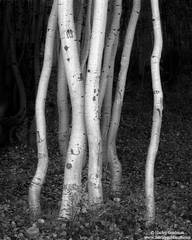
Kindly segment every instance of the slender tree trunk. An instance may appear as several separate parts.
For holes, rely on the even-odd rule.
[[[73,7],[73,0],[58,0],[59,28],[61,40],[61,47],[63,55],[66,74],[66,78],[67,77],[72,107],[72,128],[67,155],[65,166],[64,183],[63,188],[62,201],[59,215],[60,219],[69,219],[73,217],[76,212],[76,207],[80,199],[81,191],[81,172],[82,168],[83,160],[85,153],[86,135],[85,131],[84,110],[84,83],[82,79],[78,51],[77,41],[74,22]]]
[[[105,47],[103,63],[101,78],[100,83],[99,107],[101,113],[101,108],[102,110],[102,125],[101,123],[102,129],[103,154],[103,163],[107,163],[107,147],[108,133],[110,122],[111,115],[112,97],[113,78],[115,58],[117,49],[119,34],[120,20],[122,9],[122,0],[113,0],[109,2],[108,11],[107,32],[107,34],[105,42]],[[102,107],[103,101],[104,98],[104,103],[103,110]],[[109,83],[108,85],[108,81],[110,81]]]
[[[99,105],[100,109],[101,109],[105,92],[105,91],[107,84],[107,77],[109,70],[110,72],[111,64],[111,57],[113,50],[114,43],[118,34],[119,29],[120,25],[120,20],[122,9],[122,0],[113,0],[112,3],[112,17],[111,22],[112,20],[106,39],[104,55],[102,71],[100,83]]]
[[[30,186],[29,191],[29,205],[31,212],[32,216],[35,221],[39,215],[41,210],[40,205],[40,194],[42,186],[44,182],[47,170],[48,164],[48,156],[46,136],[46,132],[45,109],[45,104],[47,92],[48,84],[51,72],[53,57],[53,50],[57,20],[57,0],[54,0],[51,12],[48,23],[46,39],[45,46],[45,50],[43,66],[38,87],[35,110],[36,116],[37,139],[38,157],[38,164],[37,169]]]
[[[105,34],[106,22],[107,14],[108,0],[94,0],[94,11],[92,33],[90,47],[90,51],[87,70],[86,86],[85,91],[85,112],[86,126],[88,138],[89,152],[88,180],[89,200],[90,204],[94,205],[102,203],[103,199],[102,186],[101,180],[102,174],[102,142],[100,129],[99,110],[99,80],[101,72],[102,55],[103,53]]]
[[[118,129],[119,126],[122,107],[125,87],[126,80],[130,57],[133,42],[136,26],[138,19],[140,11],[140,0],[134,0],[133,3],[133,7],[131,15],[126,34],[125,42],[122,54],[121,60],[121,64],[116,90],[115,97],[113,105],[112,114],[112,118],[110,127],[109,131],[108,144],[108,159],[110,166],[112,175],[111,186],[112,194],[117,197],[120,193],[121,189],[121,175],[122,173],[121,164],[119,161],[117,154],[116,145],[116,141]]]
[[[58,135],[58,139],[60,152],[65,163],[69,139],[69,116],[68,99],[68,95],[67,80],[64,66],[64,62],[62,52],[62,50],[60,50],[59,62],[58,67],[58,73],[57,96],[58,114],[59,120]]]
[[[154,166],[159,144],[162,119],[163,103],[163,94],[161,85],[160,72],[160,61],[162,49],[162,43],[163,45],[162,39],[161,24],[160,19],[159,4],[158,0],[151,0],[152,14],[153,27],[154,33],[154,46],[151,58],[151,65],[152,83],[154,98],[153,119],[151,137],[147,158],[146,165],[145,187],[146,201],[147,212],[146,213],[146,224],[149,225],[154,223],[155,217],[155,210],[154,187]]]
[[[108,135],[110,124],[111,119],[112,101],[112,93],[113,85],[114,71],[115,59],[118,45],[119,35],[120,34],[117,34],[116,39],[113,45],[113,51],[110,60],[110,68],[107,77],[107,83],[106,92],[104,97],[102,113],[101,132],[102,133],[103,151],[103,163],[105,163],[105,165],[108,161],[107,160]]]

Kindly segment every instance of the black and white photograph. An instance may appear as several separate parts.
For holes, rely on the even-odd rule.
[[[192,240],[192,0],[0,0],[0,180],[0,240],[183,240]]]

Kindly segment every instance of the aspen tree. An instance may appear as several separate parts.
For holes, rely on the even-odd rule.
[[[160,61],[163,43],[162,38],[161,25],[159,8],[159,4],[158,0],[151,0],[152,16],[154,36],[154,44],[153,51],[151,57],[151,65],[152,85],[154,98],[153,119],[151,135],[150,143],[149,145],[146,164],[145,181],[146,206],[147,210],[146,215],[146,224],[149,225],[154,223],[155,217],[155,210],[154,187],[154,169],[155,161],[157,154],[160,138],[160,134],[162,121],[163,101],[163,94],[161,85],[160,70]]]
[[[117,51],[119,36],[119,34],[117,34],[116,39],[113,45],[113,51],[111,56],[111,60],[110,67],[107,77],[107,85],[103,103],[102,115],[101,130],[103,145],[103,163],[107,163],[107,151],[108,133],[110,125],[111,116],[112,100],[112,93],[113,85],[114,71],[115,59]]]
[[[65,71],[64,62],[62,52],[62,50],[60,50],[59,60],[58,65],[58,70],[57,89],[57,96],[58,116],[59,123],[58,130],[58,139],[60,152],[64,161],[62,162],[65,162],[68,145],[69,137],[69,116],[68,97],[68,92],[67,81]]]
[[[107,34],[105,42],[105,47],[103,61],[102,71],[100,83],[99,107],[100,108],[100,113],[102,108],[102,111],[102,131],[103,151],[103,163],[107,163],[107,143],[108,133],[111,115],[112,97],[113,78],[115,58],[117,49],[119,34],[120,20],[122,9],[122,0],[112,0],[109,4],[108,11]],[[104,99],[104,103],[103,110],[102,107],[103,101],[103,97]],[[108,81],[110,81],[109,83],[108,85]],[[107,85],[107,90],[106,88]]]
[[[103,64],[101,77],[100,84],[99,104],[100,109],[101,109],[104,96],[107,83],[107,77],[109,70],[110,72],[111,64],[111,60],[112,52],[115,50],[113,49],[114,43],[118,34],[119,29],[120,25],[120,20],[122,9],[122,0],[113,0],[111,6],[112,4],[112,19],[110,19],[111,21],[109,31],[106,37],[105,49],[104,51]]]
[[[72,218],[76,211],[76,207],[80,199],[81,195],[81,173],[84,155],[85,155],[86,137],[85,129],[84,112],[84,83],[82,79],[81,72],[76,34],[75,30],[73,8],[73,0],[58,0],[58,9],[59,29],[61,41],[61,48],[63,55],[64,62],[64,66],[68,83],[69,91],[71,100],[72,108],[72,127],[65,165],[63,190],[62,199],[59,216],[60,219],[68,219]]]
[[[51,12],[49,17],[47,31],[45,46],[45,52],[44,57],[43,66],[39,82],[36,100],[35,111],[36,117],[37,139],[38,163],[37,169],[35,175],[32,180],[29,190],[29,205],[33,218],[36,219],[39,215],[41,210],[40,205],[40,194],[42,186],[44,182],[47,170],[48,164],[48,156],[46,136],[46,132],[45,109],[45,104],[47,92],[48,84],[50,76],[52,66],[53,54],[53,48],[54,44],[55,34],[57,19],[57,0],[54,0]]]
[[[121,164],[119,161],[117,154],[116,145],[116,141],[118,129],[120,121],[121,111],[122,107],[125,88],[126,78],[129,65],[130,56],[134,37],[136,27],[140,11],[140,8],[141,0],[133,0],[133,6],[128,26],[126,33],[125,41],[122,54],[120,70],[118,78],[116,90],[115,97],[113,105],[111,121],[109,132],[108,141],[108,159],[110,166],[112,175],[111,186],[112,194],[118,196],[120,192],[121,182],[121,175],[122,173]]]
[[[86,128],[88,137],[89,153],[88,178],[88,183],[89,199],[90,205],[96,205],[102,203],[103,199],[102,186],[101,180],[102,174],[102,142],[100,129],[99,110],[99,82],[101,70],[102,57],[103,53],[105,34],[106,22],[107,14],[108,0],[95,0],[94,5],[93,22],[89,57],[87,71],[86,83],[85,92],[85,112]]]

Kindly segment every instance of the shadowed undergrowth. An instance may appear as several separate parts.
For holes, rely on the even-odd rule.
[[[49,156],[50,160],[48,173],[41,197],[41,201],[43,210],[42,217],[43,220],[39,222],[37,228],[40,232],[33,236],[28,236],[25,231],[31,226],[27,201],[28,187],[35,171],[37,162],[36,151],[24,145],[11,146],[1,150],[0,158],[0,239],[4,240],[21,239],[81,239],[85,240],[98,239],[142,239],[146,236],[151,236],[153,230],[158,236],[162,230],[164,235],[172,231],[179,232],[183,236],[192,236],[192,208],[191,193],[192,147],[191,143],[192,135],[192,104],[191,89],[188,84],[188,82],[185,78],[186,84],[180,89],[174,92],[165,93],[164,113],[160,146],[155,168],[156,198],[156,224],[150,229],[146,229],[144,225],[145,220],[144,189],[144,177],[145,163],[150,134],[152,114],[151,92],[149,91],[145,94],[134,90],[126,92],[125,101],[118,138],[117,146],[118,154],[123,166],[122,198],[120,202],[113,202],[110,197],[110,174],[108,170],[104,168],[103,177],[104,203],[98,211],[91,211],[88,206],[87,185],[87,170],[83,170],[83,198],[73,220],[67,223],[57,221],[62,192],[63,176],[63,168],[62,161],[58,152],[56,123],[55,114],[52,115],[48,121]]]

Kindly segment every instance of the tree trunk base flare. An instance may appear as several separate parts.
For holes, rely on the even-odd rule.
[[[122,171],[122,167],[117,155],[116,148],[115,146],[109,146],[108,149],[108,160],[111,172],[111,194],[114,200],[120,198],[121,194],[121,185]]]
[[[81,184],[80,186],[76,184],[68,184],[63,186],[63,189],[62,200],[59,215],[59,220],[66,221],[71,220],[75,219],[74,218],[78,213],[80,209],[78,205],[80,201],[81,197]]]
[[[34,222],[39,218],[41,214],[40,197],[41,186],[36,183],[32,182],[29,189],[29,194],[28,199],[29,197],[29,202],[30,216],[32,221]]]
[[[96,174],[96,176],[93,175],[88,177],[88,185],[89,199],[89,203],[91,208],[93,209],[97,209],[103,202],[103,196],[102,185],[101,181],[99,181],[97,180],[102,178],[98,176],[100,174]]]
[[[146,204],[147,208],[146,213],[146,227],[148,227],[154,224],[155,220],[155,203],[153,195],[148,195],[150,196],[146,196]]]
[[[111,186],[112,195],[113,194],[118,196],[121,191],[121,177],[122,171],[121,164],[118,158],[116,148],[116,140],[119,127],[121,114],[126,82],[130,59],[131,52],[137,23],[140,12],[140,0],[134,0],[131,14],[128,26],[126,32],[125,41],[122,53],[121,60],[120,69],[117,82],[115,96],[112,111],[111,123],[110,124],[108,140],[108,160],[110,165],[112,177]],[[117,200],[119,199],[117,196]]]

